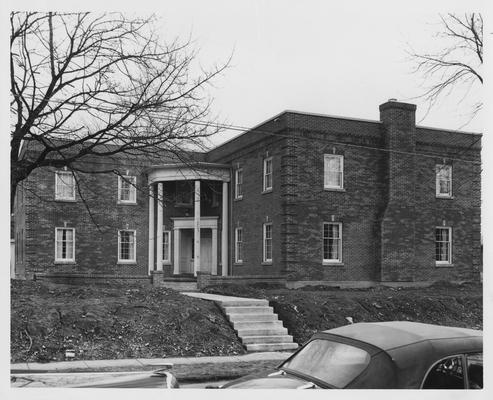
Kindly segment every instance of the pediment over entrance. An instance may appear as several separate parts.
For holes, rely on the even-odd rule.
[[[176,217],[171,219],[173,222],[173,229],[194,229],[194,217]],[[217,229],[218,223],[218,217],[210,216],[212,217],[200,217],[200,229]]]

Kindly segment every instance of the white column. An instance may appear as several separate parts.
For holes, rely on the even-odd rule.
[[[161,181],[158,185],[158,190],[157,201],[158,201],[157,208],[157,235],[156,245],[157,249],[156,254],[156,263],[158,272],[163,270],[162,257],[163,229],[163,184]]]
[[[221,250],[222,272],[222,276],[228,276],[228,214],[228,183],[223,181],[222,196],[222,221]]]
[[[155,216],[154,207],[154,199],[155,193],[154,186],[150,184],[149,189],[149,227],[148,244],[149,248],[148,257],[148,263],[149,275],[154,268],[154,220]]]
[[[196,276],[198,271],[200,271],[200,217],[201,219],[200,210],[200,180],[195,180],[194,203],[194,275]]]
[[[178,228],[174,228],[174,265],[173,272],[175,275],[179,274],[179,270],[180,250],[179,252],[180,246],[180,231]]]
[[[217,275],[217,253],[218,249],[217,244],[217,228],[212,228],[212,261],[211,274],[213,275]]]

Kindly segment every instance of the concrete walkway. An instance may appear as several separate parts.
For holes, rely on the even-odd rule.
[[[234,302],[245,303],[257,302],[260,304],[267,304],[268,306],[268,301],[264,299],[246,298],[243,297],[229,296],[215,294],[196,292],[181,292],[181,294],[192,297],[217,302],[221,304],[224,303]]]
[[[222,365],[240,363],[257,363],[263,361],[271,361],[275,363],[279,363],[289,357],[293,353],[289,352],[261,352],[242,355],[232,356],[217,356],[166,358],[144,359],[91,360],[83,360],[43,363],[17,363],[11,364],[11,373],[36,373],[81,372],[96,372],[150,370],[159,369],[160,366],[170,363],[173,364],[173,370],[182,366],[198,366],[207,364]]]

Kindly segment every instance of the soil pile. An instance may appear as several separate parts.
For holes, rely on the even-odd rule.
[[[340,289],[324,287],[307,287],[295,290],[258,285],[246,286],[227,286],[208,288],[207,292],[267,299],[297,343],[302,344],[318,331],[330,329],[350,323],[400,320],[404,320],[434,324],[482,329],[483,322],[482,287],[477,284],[468,284],[456,285],[439,283],[427,288],[397,288],[379,287],[368,289]]]
[[[103,285],[67,285],[30,281],[11,280],[11,362],[37,362],[73,359],[103,359],[222,355],[244,354],[244,350],[232,328],[214,303],[188,297],[170,289],[145,286],[132,286],[110,283]]]

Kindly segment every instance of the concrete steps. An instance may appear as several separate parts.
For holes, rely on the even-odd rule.
[[[227,299],[219,302],[220,305],[247,350],[252,352],[259,351],[276,351],[295,350],[298,346],[293,340],[292,336],[287,334],[287,330],[274,312],[272,307],[268,306],[268,300],[250,299]]]

